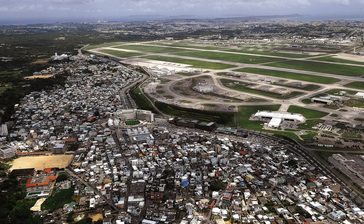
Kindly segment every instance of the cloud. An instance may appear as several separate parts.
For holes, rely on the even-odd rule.
[[[338,14],[362,13],[364,0],[35,0],[0,0],[0,20],[12,18],[34,18],[42,16],[42,18],[74,18],[78,17],[87,18],[118,18],[130,15],[141,15],[150,14],[171,16],[172,15],[187,15],[218,16],[240,15],[242,16],[259,15],[288,14],[300,13],[301,14],[314,14],[318,15],[331,13]]]

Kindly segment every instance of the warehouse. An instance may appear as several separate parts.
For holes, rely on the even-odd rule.
[[[300,114],[295,114],[287,112],[280,112],[258,111],[257,113],[253,115],[253,119],[262,120],[269,120],[269,122],[267,126],[270,128],[279,128],[282,122],[285,121],[295,122],[299,123],[303,123],[306,121],[305,117]]]

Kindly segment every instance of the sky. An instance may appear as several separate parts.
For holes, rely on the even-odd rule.
[[[37,20],[46,22],[49,21],[70,21],[94,19],[108,20],[111,19],[119,19],[134,16],[162,16],[167,17],[184,15],[206,17],[222,17],[278,15],[298,14],[317,17],[334,16],[364,16],[364,0],[0,0],[0,22],[13,21],[30,21]]]

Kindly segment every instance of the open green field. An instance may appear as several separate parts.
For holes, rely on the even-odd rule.
[[[220,52],[202,51],[189,51],[191,52],[186,52],[176,53],[176,55],[200,58],[208,59],[213,60],[219,60],[229,62],[245,63],[250,64],[257,64],[271,62],[275,62],[283,59],[260,56],[254,56],[241,54],[225,53]]]
[[[333,78],[320,76],[310,75],[301,74],[281,71],[264,69],[254,68],[242,68],[235,71],[241,72],[245,72],[258,74],[283,78],[303,81],[316,83],[325,84],[331,84],[340,81],[340,80]]]
[[[294,91],[287,95],[282,95],[277,93],[271,92],[255,89],[249,87],[247,83],[241,82],[236,83],[236,81],[228,79],[220,79],[222,84],[226,87],[239,91],[246,93],[250,93],[260,95],[274,98],[279,99],[287,99],[295,97],[303,94],[302,92]]]
[[[297,106],[290,106],[288,110],[288,112],[294,113],[298,113],[303,115],[306,119],[316,119],[321,118],[327,115],[328,115],[328,113],[315,110],[305,108]]]
[[[227,53],[232,52],[241,53],[252,54],[256,54],[264,56],[275,56],[293,58],[303,58],[311,56],[307,54],[300,54],[281,52],[267,49],[249,48],[238,48],[240,49],[235,48],[221,47],[209,45],[204,45],[204,46],[193,44],[195,43],[175,43],[171,44],[161,43],[156,43],[159,45],[175,47],[179,47],[190,48],[205,50],[217,50],[226,51]]]
[[[300,54],[290,53],[275,51],[274,50],[268,51],[268,49],[262,49],[264,50],[256,49],[252,48],[254,49],[248,48],[250,49],[246,49],[240,48],[242,49],[229,49],[225,51],[227,51],[244,53],[251,54],[255,54],[265,56],[275,56],[279,57],[296,58],[303,58],[311,56],[307,54]]]
[[[352,82],[347,84],[344,86],[351,88],[359,89],[364,90],[364,82]]]
[[[214,69],[218,70],[221,69],[225,69],[235,67],[235,66],[227,64],[219,63],[208,62],[197,60],[186,59],[173,57],[157,56],[147,56],[146,59],[162,61],[170,62],[174,63],[178,63],[187,64],[192,66],[196,68],[209,69]]]
[[[330,56],[325,56],[323,57],[316,58],[313,60],[322,61],[331,62],[344,63],[351,64],[364,65],[364,62],[353,61],[351,60],[342,59]]]
[[[263,125],[262,122],[258,121],[251,121],[249,120],[252,115],[259,111],[267,110],[268,111],[275,111],[279,110],[280,106],[281,105],[257,105],[255,106],[240,106],[238,112],[236,116],[237,123],[240,127],[252,130],[262,130]]]
[[[131,119],[133,120],[126,120],[125,123],[126,125],[131,126],[137,125],[141,123],[139,122],[141,121],[137,120]]]
[[[286,68],[300,70],[301,70],[324,73],[334,74],[346,76],[360,76],[364,75],[364,67],[357,66],[343,65],[325,63],[309,61],[289,60],[285,61],[275,62],[269,64],[269,66],[276,67]]]
[[[185,52],[189,50],[171,47],[163,47],[144,45],[135,45],[129,44],[131,45],[123,45],[115,47],[114,48],[122,49],[133,50],[142,52],[155,53],[170,53]]]
[[[124,58],[132,57],[141,55],[140,53],[134,52],[130,52],[114,50],[106,49],[101,49],[103,50],[99,50],[99,52],[112,55],[117,57]]]

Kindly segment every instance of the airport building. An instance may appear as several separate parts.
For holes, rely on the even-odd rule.
[[[306,121],[305,117],[300,114],[296,114],[287,112],[282,112],[276,111],[278,112],[271,111],[273,112],[267,111],[260,111],[253,115],[253,119],[264,120],[270,120],[267,126],[270,128],[279,128],[282,122],[284,121],[288,121],[300,123],[304,123]]]
[[[330,105],[334,103],[341,103],[348,100],[349,98],[344,96],[329,95],[325,96],[315,97],[311,99],[311,102],[316,103],[320,103]]]
[[[364,92],[357,92],[355,95],[355,96],[360,98],[364,98]]]

